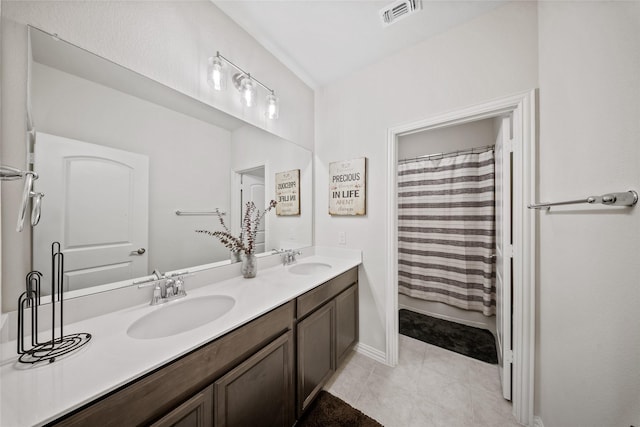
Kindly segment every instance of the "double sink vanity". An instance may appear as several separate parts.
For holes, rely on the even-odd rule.
[[[186,297],[158,305],[141,304],[65,325],[65,332],[89,332],[94,338],[79,351],[50,364],[27,366],[16,363],[15,341],[2,343],[0,424],[4,426],[67,425],[241,426],[254,425],[292,426],[335,371],[357,340],[357,294],[359,251],[312,248],[294,264],[286,266],[263,263],[256,278],[246,279],[233,274],[233,264],[221,273],[220,280],[196,276],[185,278]]]

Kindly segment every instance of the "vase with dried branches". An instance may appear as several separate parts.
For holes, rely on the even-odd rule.
[[[223,229],[213,232],[206,230],[195,230],[196,232],[206,234],[218,238],[221,243],[231,251],[233,261],[234,255],[242,255],[242,273],[245,278],[252,278],[256,276],[257,272],[257,260],[255,256],[256,240],[260,224],[267,213],[276,206],[277,202],[272,199],[268,206],[262,212],[257,208],[254,202],[247,202],[242,221],[241,232],[239,236],[234,236],[231,231],[225,223],[221,213],[216,209],[216,214]]]

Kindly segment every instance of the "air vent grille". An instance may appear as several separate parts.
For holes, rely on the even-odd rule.
[[[386,27],[411,14],[421,10],[421,0],[399,0],[385,7],[379,11],[383,27]]]

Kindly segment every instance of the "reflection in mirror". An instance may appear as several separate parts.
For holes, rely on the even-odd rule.
[[[148,275],[155,269],[162,271],[196,270],[229,263],[229,252],[217,239],[194,233],[196,229],[221,230],[213,211],[220,209],[234,232],[239,233],[242,202],[253,199],[259,207],[275,197],[275,173],[300,168],[301,214],[296,216],[266,215],[260,250],[309,246],[312,242],[311,197],[311,153],[306,149],[216,110],[209,106],[34,28],[30,28],[32,55],[30,63],[31,113],[36,131],[34,170],[40,175],[34,190],[44,193],[40,224],[34,228],[32,246],[33,268],[46,274],[50,269],[50,246],[53,241],[60,241],[65,257],[65,290],[70,297],[131,284],[131,279]]]

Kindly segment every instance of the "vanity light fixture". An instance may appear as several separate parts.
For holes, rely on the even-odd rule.
[[[231,78],[234,85],[240,93],[240,97],[242,104],[248,107],[252,107],[256,104],[257,92],[257,86],[260,86],[269,92],[265,99],[266,102],[265,115],[268,119],[276,120],[279,116],[279,98],[275,96],[274,90],[268,87],[250,74],[216,51],[216,56],[209,58],[208,64],[207,79],[215,91],[222,91],[226,89],[227,74],[226,69],[226,63],[238,70]]]

